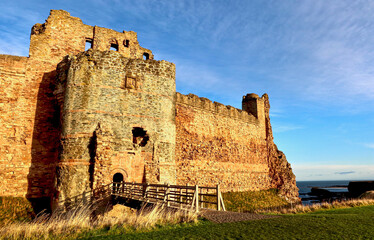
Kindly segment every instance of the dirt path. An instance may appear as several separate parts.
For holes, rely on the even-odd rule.
[[[251,213],[244,213],[225,211],[205,210],[204,209],[201,213],[201,217],[202,216],[210,221],[217,223],[236,222],[254,220],[264,219],[280,217],[280,216],[267,215],[263,215]]]

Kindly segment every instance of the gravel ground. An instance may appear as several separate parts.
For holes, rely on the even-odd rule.
[[[267,215],[263,215],[251,213],[241,213],[237,212],[223,211],[206,210],[201,212],[201,216],[209,220],[210,221],[217,223],[236,222],[254,220],[264,219],[280,217],[280,216]]]

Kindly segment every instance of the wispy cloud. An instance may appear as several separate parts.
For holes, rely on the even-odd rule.
[[[369,148],[374,149],[374,143],[368,143],[364,144],[365,147]]]
[[[13,55],[28,56],[29,43],[29,39],[31,28],[34,24],[38,22],[43,21],[45,17],[42,17],[38,11],[34,11],[25,7],[21,7],[15,3],[8,2],[7,4],[3,4],[0,11],[0,54],[8,54]],[[48,11],[44,13],[47,17]]]
[[[301,126],[293,125],[289,124],[291,125],[274,125],[273,123],[273,130],[275,133],[279,133],[291,131],[296,130],[303,129],[303,127]]]
[[[89,3],[69,1],[64,5],[57,2],[45,3],[35,0],[30,3],[24,0],[24,7],[8,3],[0,9],[1,17],[0,30],[1,34],[0,49],[1,53],[27,55],[30,27],[48,15],[49,8],[60,8],[66,6],[73,16],[81,17],[85,23],[122,30],[133,30],[140,33],[139,41],[149,48],[165,51],[170,55],[183,55],[186,59],[179,62],[177,68],[180,84],[187,83],[183,78],[190,78],[191,84],[198,83],[207,94],[228,99],[233,96],[242,95],[241,91],[256,92],[272,92],[275,96],[287,95],[300,100],[309,101],[327,106],[336,105],[346,109],[364,108],[359,102],[374,105],[374,71],[371,66],[374,59],[374,22],[372,18],[373,4],[362,1],[336,1],[332,4],[322,0],[298,3],[290,1],[243,2],[234,0],[228,1],[169,1],[139,0],[134,2],[117,0],[111,1],[93,0]],[[192,80],[192,71],[196,71],[195,78],[206,81],[206,88],[196,80]],[[238,73],[234,79],[219,72],[225,71]],[[242,90],[237,86],[244,87],[248,90]]]
[[[374,165],[332,165],[324,164],[326,165],[318,164],[293,164],[293,170],[298,180],[341,180],[342,175],[347,180],[359,180],[372,179],[374,172]]]
[[[354,171],[347,171],[345,172],[336,172],[333,174],[343,175],[352,174],[356,172]]]

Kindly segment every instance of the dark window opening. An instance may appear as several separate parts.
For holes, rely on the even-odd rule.
[[[110,50],[114,51],[118,51],[118,45],[119,44],[111,43]]]
[[[132,131],[133,137],[133,143],[138,144],[138,145],[143,147],[146,146],[147,143],[149,139],[149,136],[148,136],[146,131],[142,128],[138,127],[134,127]]]
[[[148,60],[149,58],[149,53],[143,53],[143,60]]]
[[[91,39],[86,39],[85,46],[85,51],[87,51],[87,50],[92,48],[93,46],[93,40]]]
[[[128,48],[129,46],[129,40],[125,40],[123,41],[124,47]]]
[[[124,179],[123,174],[119,173],[117,173],[113,175],[113,182],[123,182]]]
[[[91,190],[93,188],[94,176],[95,162],[97,146],[97,139],[96,132],[94,132],[92,138],[91,136],[90,141],[88,147],[90,157],[89,174],[89,182]]]

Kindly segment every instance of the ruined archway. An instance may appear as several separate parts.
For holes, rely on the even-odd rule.
[[[123,182],[124,181],[124,177],[122,173],[117,172],[117,174],[116,172],[113,176],[113,182]]]

